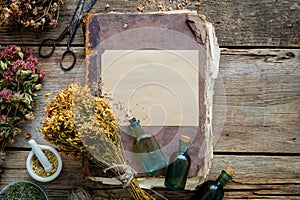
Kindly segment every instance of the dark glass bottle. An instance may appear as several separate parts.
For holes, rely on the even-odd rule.
[[[211,180],[209,180],[197,187],[194,194],[190,200],[220,200],[223,198],[224,194],[224,192],[223,187],[231,180],[232,180],[233,171],[231,168],[227,167],[224,171],[223,169],[220,175],[215,181]]]
[[[134,136],[136,137],[134,142],[133,145],[133,149],[139,158],[147,174],[147,175],[151,176],[157,171],[166,167],[168,164],[167,160],[162,152],[159,144],[154,136],[150,134],[146,134],[140,125],[140,121],[135,118],[133,118],[129,120],[130,124],[129,126],[132,131]]]
[[[190,157],[187,152],[188,152],[188,148],[190,143],[190,137],[189,137],[182,135],[179,141],[179,146],[178,151],[173,153],[170,158],[169,160],[169,164],[167,170],[164,183],[167,188],[174,190],[184,190],[186,183],[187,178],[191,163],[191,161]]]

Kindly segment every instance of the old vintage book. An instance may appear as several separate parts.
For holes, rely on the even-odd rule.
[[[126,155],[126,163],[139,172],[137,176],[141,186],[147,188],[164,186],[164,169],[151,177],[146,176],[136,155],[132,150],[132,144],[133,138],[128,127],[128,122],[121,117],[129,114],[141,120],[141,124],[146,132],[154,135],[167,159],[178,149],[178,140],[182,134],[186,135],[191,138],[191,144],[189,148],[189,154],[192,161],[185,189],[193,189],[204,180],[209,171],[213,155],[212,132],[212,119],[213,91],[215,80],[218,74],[220,52],[212,25],[202,16],[194,12],[185,11],[181,12],[167,12],[139,14],[106,13],[100,14],[90,14],[85,17],[86,35],[85,47],[86,55],[86,83],[92,86],[102,81],[104,87],[111,93],[113,105],[117,108],[115,112],[118,117],[122,128],[122,139]],[[82,173],[85,177],[108,184],[120,184],[89,162],[85,160]]]

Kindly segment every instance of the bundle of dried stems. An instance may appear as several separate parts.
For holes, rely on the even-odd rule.
[[[77,158],[87,157],[105,170],[111,170],[129,191],[135,199],[155,199],[142,189],[141,189],[136,178],[134,177],[135,173],[133,169],[125,163],[124,152],[121,140],[121,133],[116,119],[110,107],[103,98],[91,95],[89,87],[82,87],[77,83],[69,85],[66,89],[56,94],[54,98],[51,100],[46,108],[47,116],[43,124],[41,131],[45,136],[46,139],[57,146],[61,152],[71,154]]]

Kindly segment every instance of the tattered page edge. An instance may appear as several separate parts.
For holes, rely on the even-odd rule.
[[[213,138],[212,123],[213,115],[212,117],[213,111],[213,100],[215,80],[217,79],[219,70],[220,54],[220,50],[219,46],[217,42],[217,37],[216,37],[214,28],[212,24],[206,20],[205,15],[187,15],[187,22],[193,31],[196,38],[196,41],[203,42],[205,41],[207,53],[207,67],[205,76],[205,80],[207,83],[205,89],[205,97],[204,101],[206,106],[206,113],[205,132],[205,138],[207,146],[212,148],[210,149],[206,149],[206,154],[204,162],[204,169],[200,170],[198,175],[199,179],[199,182],[195,184],[192,180],[190,183],[188,178],[186,187],[189,188],[195,188],[199,184],[203,182],[207,177],[209,173],[212,164],[213,154]]]

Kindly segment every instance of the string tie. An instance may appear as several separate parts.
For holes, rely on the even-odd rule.
[[[123,186],[123,188],[126,188],[131,182],[137,173],[131,166],[124,164],[113,164],[112,166],[108,167],[103,170],[105,174],[108,170],[114,169],[116,168],[120,169],[118,171],[117,169],[119,176],[116,176],[117,179],[122,182]]]

